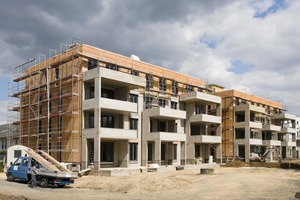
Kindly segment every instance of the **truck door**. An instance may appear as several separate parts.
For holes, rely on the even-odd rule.
[[[12,172],[14,179],[18,179],[23,181],[27,181],[28,180],[27,176],[28,166],[27,167],[28,163],[28,158],[23,158],[19,157],[14,163],[11,167],[12,167]]]
[[[22,158],[18,158],[12,165],[11,168],[10,166],[11,172],[12,174],[14,179],[20,179],[21,177],[20,173],[19,168],[22,162]]]
[[[19,165],[19,170],[18,168],[20,179],[23,181],[28,181],[28,175],[27,177],[28,167],[29,162],[28,158],[23,158],[20,167]]]

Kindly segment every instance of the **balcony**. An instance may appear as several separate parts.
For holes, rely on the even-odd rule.
[[[286,127],[282,127],[280,132],[287,133],[296,133],[296,129],[294,128]]]
[[[262,129],[262,123],[260,122],[254,122],[250,121],[249,123],[249,127],[251,128]]]
[[[212,103],[221,104],[221,97],[200,92],[192,91],[194,92],[190,92],[186,93],[180,95],[180,101],[187,102],[195,102],[195,101],[199,102],[203,102],[203,104],[210,104]]]
[[[123,87],[137,88],[146,86],[146,82],[145,78],[144,78],[126,73],[109,69],[107,69],[102,67],[98,67],[87,71],[83,73],[83,81],[85,81],[93,79],[99,77],[103,78],[102,82],[116,86],[117,85]]]
[[[295,147],[296,146],[296,142],[288,141],[281,141],[281,145],[287,147],[294,146]]]
[[[197,136],[192,136],[190,137],[193,142],[200,143],[221,143],[221,136],[205,135],[195,135]]]
[[[134,103],[120,100],[105,98],[101,98],[100,101],[100,105],[102,109],[113,110],[126,112],[135,113],[137,112],[137,103]]]
[[[209,123],[220,124],[221,122],[221,118],[220,116],[216,116],[204,114],[199,114],[191,116],[190,121],[192,123],[198,123],[196,122],[211,124]]]
[[[90,110],[94,109],[96,102],[95,104],[95,99],[86,99],[88,100],[83,100],[82,105],[82,109],[85,110]]]
[[[296,116],[288,113],[278,113],[280,114],[275,114],[274,119],[278,119],[291,120],[296,120]]]
[[[113,85],[117,84],[123,87],[130,87],[131,89],[135,88],[144,87],[146,86],[146,79],[138,76],[134,76],[134,75],[122,72],[104,68],[100,67],[100,74],[103,80],[103,81],[108,82],[106,83],[112,82]],[[136,87],[133,87],[134,86]]]
[[[248,110],[253,111],[257,113],[260,113],[264,114],[266,113],[265,108],[263,108],[261,107],[248,104],[241,104],[239,105],[234,107],[234,110],[237,111]]]
[[[82,134],[87,137],[94,137],[96,133],[96,129],[94,128],[89,128],[85,129],[82,129]]]
[[[265,145],[269,147],[272,146],[281,146],[281,141],[277,140],[263,140],[263,145]]]
[[[144,116],[160,118],[173,119],[185,119],[186,117],[186,111],[177,110],[168,108],[158,107],[153,107],[149,109],[145,109],[144,112],[143,110]]]
[[[254,122],[250,121],[251,122],[235,122],[235,127],[238,128],[249,127],[251,128],[262,129],[262,123],[258,122]]]
[[[262,128],[264,131],[277,131],[277,132],[281,131],[281,127],[276,125],[270,124],[264,124]]]
[[[262,143],[262,139],[249,139],[249,144],[252,145],[262,145],[263,141]]]
[[[104,127],[100,128],[100,137],[103,138],[123,139],[137,139],[138,135],[138,134],[137,130],[120,129],[114,128],[102,128]]]
[[[149,140],[153,140],[170,141],[186,141],[186,135],[182,133],[178,133],[164,132],[152,132],[147,134],[147,139]]]

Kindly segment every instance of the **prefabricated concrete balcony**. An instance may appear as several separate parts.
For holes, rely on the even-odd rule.
[[[295,128],[285,127],[281,127],[281,131],[279,132],[290,133],[296,133],[296,129]]]
[[[257,113],[265,114],[266,112],[265,108],[261,107],[248,104],[241,104],[234,107],[235,112],[236,111],[240,111],[247,110],[253,111]]]
[[[195,115],[192,115],[190,119],[191,124],[192,123],[196,123],[198,122],[207,123],[220,124],[221,122],[221,118],[222,117],[218,116],[203,114],[199,114]]]
[[[119,84],[123,87],[131,87],[132,89],[132,86],[145,87],[146,85],[146,79],[138,76],[135,76],[131,74],[118,71],[100,67],[100,75],[102,79],[104,79],[105,82],[109,83],[109,81],[113,81],[113,84]]]
[[[235,122],[235,127],[238,128],[247,127],[259,129],[262,129],[262,123],[258,122],[254,122],[250,121],[251,122]]]
[[[203,102],[204,104],[208,104],[212,103],[221,104],[221,97],[205,93],[193,91],[194,92],[190,92],[186,93],[180,95],[180,101],[187,102],[195,102],[195,101],[199,102]]]
[[[172,109],[168,108],[158,107],[153,107],[149,109],[145,109],[143,112],[144,116],[160,118],[177,119],[185,119],[186,117],[186,111]]]
[[[138,131],[136,130],[121,129],[113,128],[107,128],[101,127],[100,130],[100,134],[101,138],[105,138],[122,139],[137,139],[138,135]]]
[[[281,127],[276,125],[270,124],[264,124],[262,128],[264,131],[277,131],[277,132],[281,131]]]
[[[292,120],[296,120],[296,116],[295,115],[283,112],[282,113],[276,114],[274,115],[274,119],[279,119]]]
[[[190,137],[193,142],[200,143],[221,143],[221,136],[205,135],[194,135]]]
[[[263,143],[262,144],[266,146],[281,146],[281,141],[277,140],[263,140]]]
[[[102,109],[113,110],[126,112],[135,113],[137,112],[137,103],[133,103],[131,102],[125,101],[114,99],[105,98],[101,98],[100,101],[100,105]]]
[[[263,142],[262,139],[249,139],[249,144],[252,145],[262,145]]]
[[[149,133],[148,133],[146,137],[147,137],[148,140],[153,140],[170,141],[186,141],[186,135],[182,133],[163,132],[151,132]]]
[[[83,100],[82,103],[82,110],[89,110],[94,109],[95,105],[95,99],[86,99],[88,100]]]
[[[87,71],[86,71],[82,74],[82,78],[84,82],[85,81],[93,79],[97,77],[99,77],[99,73],[100,69],[97,67],[98,68],[91,69]]]
[[[281,141],[281,145],[286,147],[295,146],[296,146],[296,142],[288,141]]]
[[[250,121],[249,123],[249,127],[252,128],[262,129],[262,123],[260,122],[254,122]]]
[[[84,136],[95,137],[93,136],[97,133],[95,131],[97,130],[94,128],[84,128],[86,129],[82,129],[82,133]]]

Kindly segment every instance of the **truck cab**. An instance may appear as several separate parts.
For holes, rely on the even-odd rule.
[[[30,177],[30,176],[28,173],[29,169],[32,165],[32,160],[30,157],[20,156],[22,157],[18,157],[16,161],[13,163],[11,163],[11,165],[8,169],[6,173],[8,182],[9,181],[18,180],[28,182]]]

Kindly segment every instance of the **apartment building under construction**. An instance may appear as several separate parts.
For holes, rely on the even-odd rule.
[[[293,158],[297,157],[296,146],[296,116],[285,112],[281,103],[280,103],[234,90],[230,90],[226,91],[218,91],[216,94],[222,97],[222,154],[224,159],[229,158],[237,157],[246,161],[250,161],[253,155],[262,155],[269,149],[277,149],[280,151],[270,151],[267,159],[274,160],[279,159],[280,155],[284,158]]]
[[[204,81],[147,63],[90,46],[73,44],[67,49],[58,54],[51,56],[47,59],[32,60],[16,68],[16,73],[13,80],[17,87],[10,95],[19,99],[19,104],[10,109],[20,112],[19,120],[13,122],[20,125],[20,143],[29,147],[42,149],[49,152],[56,159],[63,162],[80,163],[83,168],[93,164],[96,169],[107,167],[128,167],[145,166],[150,163],[174,165],[194,164],[197,159],[207,163],[212,157],[216,163],[222,161],[221,134],[222,127],[221,120],[222,112],[221,97],[209,94],[213,91],[207,87]]]

